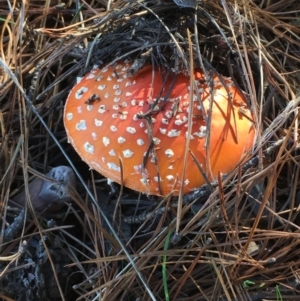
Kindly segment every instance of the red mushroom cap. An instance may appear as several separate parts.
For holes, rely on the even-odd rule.
[[[120,183],[122,178],[124,186],[143,193],[158,195],[165,195],[172,191],[177,195],[181,184],[185,147],[187,139],[190,93],[190,79],[182,73],[174,77],[169,76],[166,82],[159,70],[148,65],[132,77],[128,76],[129,63],[122,62],[115,67],[108,67],[91,71],[71,90],[65,106],[64,117],[65,128],[70,142],[81,157],[90,167],[113,181]],[[253,144],[255,133],[250,109],[230,79],[222,77],[221,82],[215,76],[213,97],[210,96],[208,84],[202,71],[198,70],[193,73],[199,95],[194,91],[193,102],[192,129],[190,138],[186,172],[183,192],[188,193],[206,183],[199,169],[199,163],[210,181],[216,178],[219,172],[226,173],[234,169],[245,153],[250,150]],[[211,121],[209,127],[204,120],[207,115]],[[170,88],[175,77],[175,81],[171,93]],[[203,115],[202,106],[207,113]],[[158,103],[152,107],[158,97]],[[192,155],[198,160],[197,165]],[[211,134],[207,140],[209,129]],[[208,154],[210,160],[205,160]]]

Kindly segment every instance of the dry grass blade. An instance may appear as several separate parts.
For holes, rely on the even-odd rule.
[[[184,185],[187,168],[187,160],[189,152],[189,146],[192,129],[193,104],[194,83],[193,72],[194,68],[193,59],[193,55],[191,37],[189,30],[187,30],[187,35],[189,46],[189,63],[190,85],[190,93],[189,98],[190,96],[189,108],[190,116],[189,114],[188,126],[186,143],[183,161],[184,163],[183,167],[183,171],[181,180],[180,193],[179,191],[177,210],[177,215],[176,230],[175,235],[179,236],[178,235],[181,222],[183,197],[183,187]]]

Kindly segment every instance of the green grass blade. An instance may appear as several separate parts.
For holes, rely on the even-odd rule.
[[[165,255],[163,255],[162,268],[163,285],[164,287],[165,300],[168,301],[170,300],[169,295],[167,281],[167,273],[166,266],[167,256]],[[164,251],[168,250],[169,243],[171,234],[173,232],[169,231],[166,237],[166,240],[164,244]]]

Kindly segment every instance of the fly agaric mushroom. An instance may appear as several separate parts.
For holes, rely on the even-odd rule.
[[[69,141],[84,161],[91,167],[112,181],[123,184],[124,186],[143,193],[158,195],[165,195],[172,191],[178,196],[182,178],[185,147],[187,141],[190,95],[190,78],[182,73],[164,79],[158,68],[152,69],[152,65],[147,65],[136,74],[130,77],[128,71],[130,67],[129,63],[123,62],[113,67],[92,70],[71,90],[66,103],[64,113],[64,122]],[[245,153],[251,149],[255,134],[251,112],[240,93],[229,79],[224,77],[220,80],[215,75],[213,94],[211,98],[209,87],[201,70],[195,70],[194,75],[196,89],[193,93],[192,123],[186,172],[182,192],[187,193],[207,182],[200,171],[199,164],[210,182],[220,173],[227,173],[234,169]]]

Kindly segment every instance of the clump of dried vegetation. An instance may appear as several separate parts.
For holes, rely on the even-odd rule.
[[[299,245],[300,241],[299,139],[298,118],[300,67],[300,4],[298,0],[221,0],[198,0],[197,9],[179,6],[174,1],[112,1],[102,0],[61,2],[51,0],[31,1],[0,1],[1,32],[0,83],[0,226],[0,300],[7,300],[286,300],[296,300],[300,293],[299,279],[300,267]],[[248,165],[238,167],[216,183],[212,183],[201,198],[202,191],[185,197],[180,206],[174,196],[163,199],[144,196],[125,189],[120,196],[118,186],[113,193],[101,176],[90,171],[67,142],[62,120],[63,107],[68,92],[78,77],[86,73],[95,64],[101,66],[125,58],[137,63],[146,60],[170,67],[180,69],[189,64],[189,50],[192,44],[194,64],[209,72],[213,70],[232,78],[244,93],[256,117],[257,140]],[[76,176],[76,184],[67,185],[67,201],[53,209],[50,198],[39,199],[40,184],[49,177],[49,171],[56,166],[70,166],[72,161],[82,178]],[[117,237],[104,220],[100,211],[104,212],[114,227]],[[37,211],[33,201],[47,202]],[[63,179],[57,184],[57,178],[52,183],[63,186]],[[21,193],[25,202],[17,202]],[[92,197],[87,193],[89,187]]]

